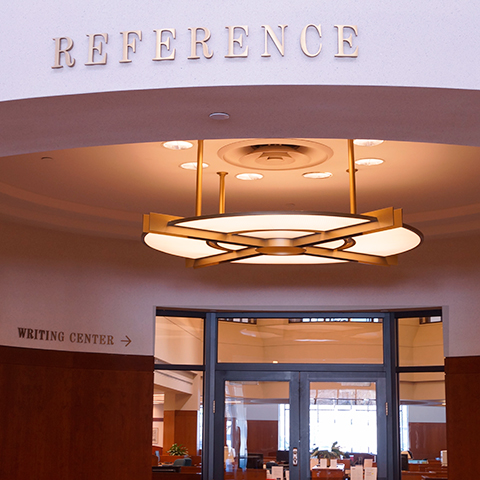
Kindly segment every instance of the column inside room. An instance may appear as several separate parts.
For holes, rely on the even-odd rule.
[[[163,443],[165,453],[171,445],[175,444],[184,446],[191,455],[199,455],[199,450],[198,419],[201,406],[201,399],[202,375],[198,373],[182,372],[184,374],[179,376],[179,372],[175,372],[178,377],[177,382],[186,382],[186,387],[182,391],[165,389],[163,437]]]

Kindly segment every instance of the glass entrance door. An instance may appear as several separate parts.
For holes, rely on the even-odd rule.
[[[299,381],[298,372],[284,372],[234,371],[232,372],[218,372],[216,386],[216,403],[220,408],[215,407],[215,478],[222,478],[226,480],[263,480],[267,478],[299,480],[298,466],[299,432],[298,414],[299,410]]]
[[[316,374],[303,374],[302,383],[308,386],[303,390],[302,407],[308,402],[308,434],[309,456],[304,455],[302,463],[310,462],[309,478],[352,478],[352,466],[356,469],[376,468],[377,479],[386,478],[386,440],[385,381],[380,378],[338,378],[326,379]]]
[[[386,445],[385,382],[383,378],[353,374],[286,371],[265,372],[253,371],[218,371],[216,385],[215,442],[215,477],[227,480],[260,480],[273,479],[292,480],[322,478],[349,478],[351,466],[376,467],[379,480],[386,478]]]

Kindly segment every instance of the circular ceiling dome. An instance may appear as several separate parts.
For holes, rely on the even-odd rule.
[[[333,150],[327,146],[318,142],[296,139],[290,139],[279,143],[278,139],[261,139],[253,143],[249,140],[232,143],[221,148],[218,152],[219,157],[229,164],[244,168],[262,170],[288,170],[309,168],[323,163],[333,156]]]

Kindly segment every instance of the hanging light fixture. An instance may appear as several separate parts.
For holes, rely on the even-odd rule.
[[[220,180],[219,214],[201,216],[202,188],[203,140],[199,140],[197,150],[196,189],[196,203],[195,216],[186,218],[154,213],[145,214],[143,220],[144,242],[150,247],[165,253],[186,258],[187,266],[196,267],[210,266],[223,263],[272,264],[326,264],[352,262],[379,265],[393,265],[397,263],[397,255],[417,247],[422,241],[422,234],[415,229],[403,223],[401,209],[386,208],[357,215],[355,175],[354,140],[348,140],[348,156],[350,192],[350,213],[296,212],[253,212],[229,214],[225,213],[225,177],[228,172],[217,172]]]

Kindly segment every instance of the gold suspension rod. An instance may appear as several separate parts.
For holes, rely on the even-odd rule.
[[[195,216],[201,216],[202,204],[202,187],[203,165],[203,140],[198,140],[197,145],[197,158],[196,181],[196,201]]]
[[[348,139],[348,169],[349,175],[350,197],[350,214],[357,214],[356,190],[355,173],[355,167],[354,146],[353,139]]]
[[[222,172],[217,172],[220,178],[219,191],[219,214],[221,214],[225,213],[225,177],[228,173],[229,172],[225,172],[221,171]]]

